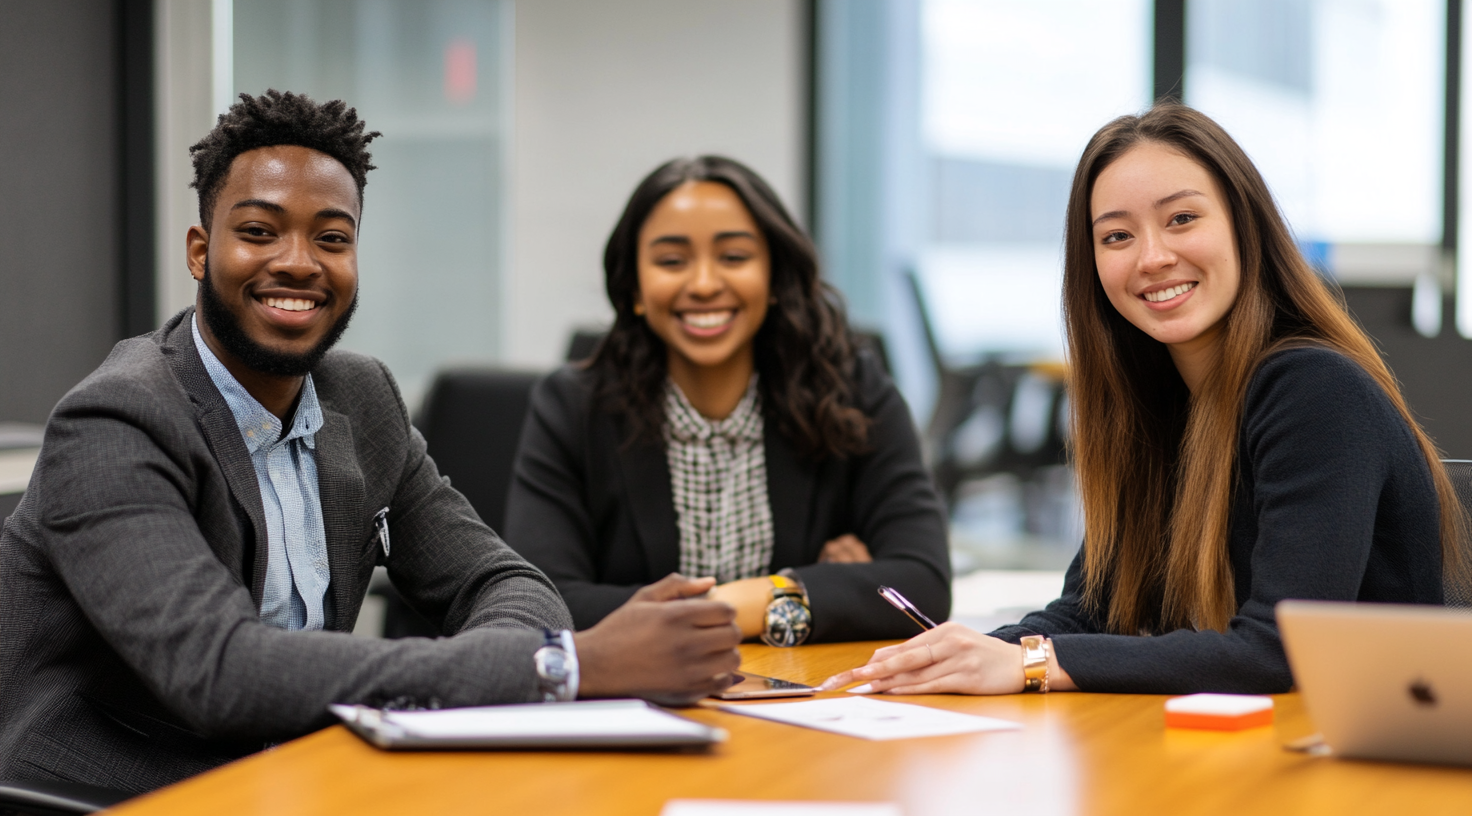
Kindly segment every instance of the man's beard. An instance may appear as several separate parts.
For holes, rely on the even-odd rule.
[[[236,315],[227,307],[214,288],[206,260],[203,278],[200,283],[200,310],[209,329],[224,349],[251,369],[262,373],[279,376],[302,376],[310,372],[336,343],[347,329],[358,303],[356,293],[347,311],[335,322],[322,339],[314,347],[303,353],[296,354],[272,350],[256,342],[244,332]]]

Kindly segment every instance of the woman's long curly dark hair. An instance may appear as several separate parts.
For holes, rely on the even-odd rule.
[[[690,181],[720,183],[733,190],[753,216],[770,250],[770,292],[776,298],[754,340],[755,363],[765,414],[805,457],[845,457],[866,451],[869,420],[854,404],[854,349],[839,293],[820,278],[816,250],[808,236],[798,227],[769,186],[754,171],[729,158],[709,155],[672,160],[653,171],[635,189],[606,246],[604,260],[606,291],[616,313],[614,324],[588,364],[597,375],[599,403],[629,420],[632,440],[660,440],[665,418],[663,401],[668,374],[666,345],[633,310],[638,293],[638,234],[653,208],[674,189]]]

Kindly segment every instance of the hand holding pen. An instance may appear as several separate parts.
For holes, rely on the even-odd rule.
[[[866,684],[853,691],[859,693],[923,694],[946,693],[993,694],[1016,693],[1022,689],[1025,679],[1022,667],[1021,647],[978,632],[954,622],[937,625],[893,588],[880,587],[879,594],[927,631],[903,643],[877,650],[866,665],[834,675],[818,687],[823,691],[836,690],[857,682]],[[1052,689],[1058,691],[1077,689],[1069,677],[1056,666],[1050,668]]]

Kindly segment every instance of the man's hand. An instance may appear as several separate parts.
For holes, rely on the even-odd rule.
[[[854,534],[844,534],[825,543],[820,553],[819,563],[871,563],[873,559],[869,549]]]
[[[713,578],[690,579],[674,573],[640,590],[628,601],[592,628],[574,635],[580,674],[580,697],[640,697],[666,704],[688,704],[730,686],[733,674],[739,667],[741,633],[735,624],[735,611],[729,604],[698,598],[714,586]]]

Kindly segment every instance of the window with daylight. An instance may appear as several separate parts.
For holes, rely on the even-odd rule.
[[[1446,14],[1445,0],[1191,0],[1187,5],[1185,101],[1221,122],[1259,166],[1301,244],[1326,272],[1348,285],[1408,285],[1420,276],[1440,280],[1442,232]]]

